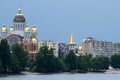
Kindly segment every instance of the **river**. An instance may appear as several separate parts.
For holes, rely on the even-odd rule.
[[[95,73],[81,74],[70,74],[65,73],[61,74],[52,74],[38,75],[34,74],[22,75],[16,75],[2,76],[1,75],[0,80],[120,80],[120,74],[109,74],[99,73]]]

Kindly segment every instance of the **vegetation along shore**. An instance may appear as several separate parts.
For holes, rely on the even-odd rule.
[[[97,72],[106,72],[107,69],[108,71],[109,66],[114,67],[112,68],[118,70],[120,67],[120,55],[118,54],[113,55],[110,57],[101,56],[93,57],[92,55],[88,54],[81,56],[76,56],[74,52],[72,51],[69,52],[66,56],[67,57],[55,57],[53,54],[53,50],[52,48],[50,49],[46,46],[41,47],[39,51],[36,56],[36,59],[32,59],[32,61],[28,56],[28,52],[23,49],[20,45],[16,44],[15,44],[10,48],[8,44],[7,40],[3,39],[0,43],[0,74],[18,74],[23,73],[25,74],[30,72],[34,72],[38,74],[41,73],[45,74],[52,73],[60,73],[64,72],[77,73]]]

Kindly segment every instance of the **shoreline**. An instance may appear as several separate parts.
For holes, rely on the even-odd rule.
[[[119,75],[120,71],[120,70],[119,70],[109,69],[111,70],[106,70],[105,74],[106,73],[110,73],[108,74],[112,73],[113,74],[117,74],[118,73]]]
[[[25,71],[17,74],[10,74],[8,73],[4,74],[6,73],[2,74],[1,72],[0,77],[5,76],[18,75],[45,75],[58,74],[92,74],[90,73],[95,74],[96,73],[97,74],[101,73],[99,74],[103,73],[101,74],[120,74],[120,70],[107,70],[104,72],[94,72],[80,73],[76,73],[78,72],[74,73],[67,72],[55,73],[41,73],[33,72],[29,72]]]

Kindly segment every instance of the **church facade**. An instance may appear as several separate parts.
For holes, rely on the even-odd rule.
[[[31,30],[29,26],[28,26],[25,18],[21,12],[21,10],[19,7],[18,12],[14,18],[13,21],[12,26],[9,28],[5,27],[7,26],[5,25],[4,24],[1,30],[1,37],[2,39],[6,39],[8,40],[8,44],[11,46],[14,44],[18,43],[19,44],[26,50],[29,52],[29,57],[32,59],[34,59],[36,55],[37,51],[38,53],[39,47],[39,42],[37,38],[37,32],[38,34],[36,26],[33,26]]]

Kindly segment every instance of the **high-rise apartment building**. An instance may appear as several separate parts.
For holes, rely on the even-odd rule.
[[[81,54],[83,54],[88,53],[93,55],[94,56],[108,56],[109,57],[114,54],[119,54],[120,52],[120,43],[113,43],[110,41],[101,41],[95,38],[89,37],[88,38],[84,38],[81,46]],[[79,51],[80,53],[80,50]]]

